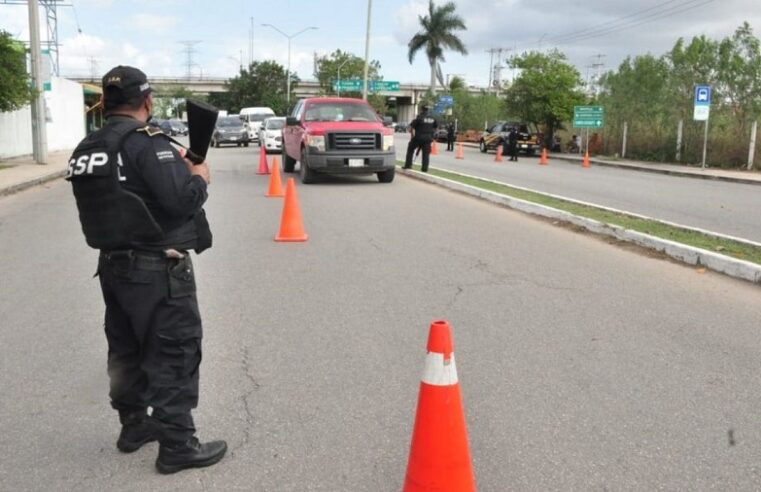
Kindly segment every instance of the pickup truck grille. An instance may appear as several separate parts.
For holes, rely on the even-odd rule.
[[[381,149],[381,135],[378,133],[328,133],[328,150],[377,150]]]

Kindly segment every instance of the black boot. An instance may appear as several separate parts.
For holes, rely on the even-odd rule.
[[[159,473],[166,474],[174,473],[189,468],[197,468],[209,466],[215,464],[221,460],[227,451],[227,445],[225,441],[214,441],[202,444],[196,437],[192,437],[187,442],[176,445],[160,445],[158,457],[156,461],[156,467]]]
[[[144,416],[141,418],[134,418],[127,420],[123,423],[122,429],[118,438],[116,445],[121,452],[130,453],[136,451],[145,444],[157,440],[157,427],[150,417]]]

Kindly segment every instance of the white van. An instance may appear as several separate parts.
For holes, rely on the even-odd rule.
[[[269,117],[275,116],[274,111],[268,107],[249,107],[240,109],[239,117],[245,122],[249,137],[249,141],[258,141],[258,131],[263,120]]]

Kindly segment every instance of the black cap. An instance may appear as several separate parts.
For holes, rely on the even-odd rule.
[[[146,95],[152,91],[146,75],[140,70],[133,67],[120,65],[111,69],[102,79],[103,97],[106,102],[119,104],[124,103],[133,98],[142,95]]]

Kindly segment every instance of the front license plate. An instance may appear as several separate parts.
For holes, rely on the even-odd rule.
[[[348,159],[348,165],[351,167],[360,167],[364,166],[364,159]]]

